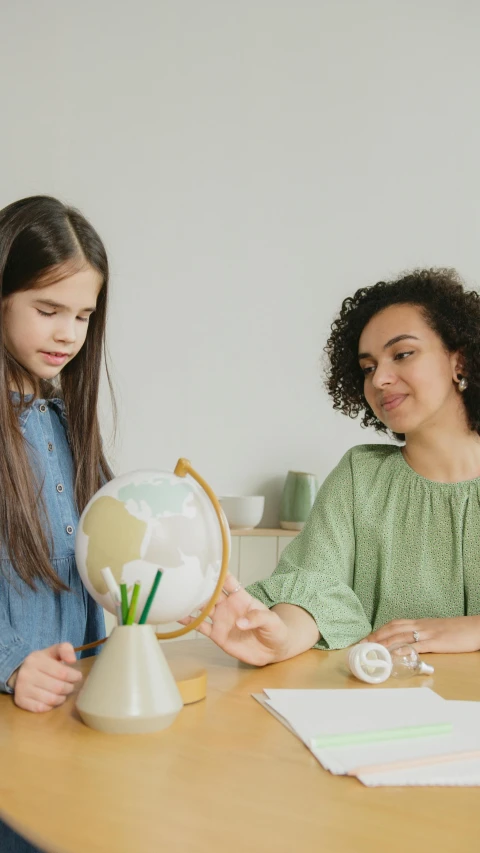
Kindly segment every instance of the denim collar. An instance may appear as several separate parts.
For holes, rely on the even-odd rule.
[[[55,409],[65,429],[67,430],[67,421],[64,401],[60,398],[55,397],[47,399],[35,398],[31,395],[25,395],[24,400],[29,404],[19,412],[18,417],[21,430],[24,434],[27,421],[33,409],[40,409],[41,406],[49,406]],[[19,392],[10,392],[13,401],[19,403],[21,398]]]

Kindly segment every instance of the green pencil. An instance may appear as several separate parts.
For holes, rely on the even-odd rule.
[[[125,625],[128,613],[128,599],[127,586],[125,582],[120,585],[121,599],[122,625]]]
[[[138,624],[144,624],[146,621],[161,579],[162,577],[162,571],[158,569],[150,592],[140,617]]]
[[[450,733],[454,727],[451,723],[438,723],[432,724],[417,725],[387,729],[376,731],[357,732],[325,735],[316,737],[311,739],[311,747],[319,749],[329,747],[353,745],[382,741],[428,736],[432,736]]]
[[[137,604],[139,594],[140,590],[140,583],[136,582],[134,585],[126,622],[127,625],[132,625],[134,621]]]

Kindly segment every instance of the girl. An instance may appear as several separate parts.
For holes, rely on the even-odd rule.
[[[73,648],[105,636],[102,609],[92,601],[81,582],[74,559],[75,532],[80,511],[111,473],[102,451],[97,414],[97,403],[107,307],[108,265],[105,249],[97,233],[79,212],[50,197],[29,197],[0,210],[0,521],[0,691],[12,693],[17,706],[37,713],[62,704],[82,675],[68,665],[76,660]]]
[[[338,650],[366,638],[388,646],[395,642],[417,642],[418,652],[466,652],[480,649],[480,419],[480,296],[465,290],[455,272],[447,270],[422,270],[393,281],[358,290],[352,298],[345,299],[325,349],[329,360],[327,387],[336,409],[351,417],[362,416],[362,424],[392,435],[404,444],[363,445],[351,448],[323,483],[305,528],[284,551],[279,565],[271,577],[243,590],[232,576],[228,576],[223,597],[211,615],[211,621],[197,628],[232,655],[256,666],[287,659],[312,647]]]

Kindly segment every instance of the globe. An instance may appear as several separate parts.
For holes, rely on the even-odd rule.
[[[76,536],[76,560],[83,583],[95,601],[110,612],[115,613],[115,605],[105,583],[101,570],[109,567],[118,585],[125,583],[130,594],[136,581],[141,584],[136,613],[136,622],[140,617],[158,569],[162,570],[162,578],[147,618],[148,623],[159,625],[180,620],[202,607],[214,594],[222,565],[223,544],[219,519],[210,498],[197,480],[188,479],[170,472],[141,471],[121,475],[106,484],[93,496],[81,515]],[[225,521],[224,529],[229,530]]]

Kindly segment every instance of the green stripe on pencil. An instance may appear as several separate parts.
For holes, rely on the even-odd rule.
[[[156,593],[162,576],[162,571],[158,569],[151,589],[143,610],[140,617],[138,624],[145,624]]]
[[[134,621],[138,598],[140,590],[140,583],[136,582],[134,585],[131,599],[127,617],[125,625],[132,625]]]
[[[450,733],[453,728],[453,723],[438,723],[432,724],[415,725],[374,731],[331,734],[316,737],[311,739],[311,747],[318,749],[331,747],[352,745],[375,742],[437,735]]]
[[[125,625],[127,619],[129,606],[128,605],[128,598],[127,587],[126,583],[121,583],[120,587],[121,597],[122,624]]]

